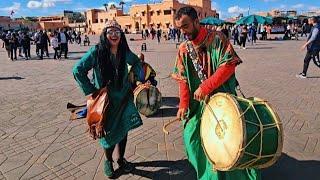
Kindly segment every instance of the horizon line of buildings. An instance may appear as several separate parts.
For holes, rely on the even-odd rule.
[[[31,30],[44,29],[42,30],[52,31],[64,27],[73,29],[90,34],[100,34],[102,31],[107,20],[116,19],[124,31],[133,33],[136,32],[141,32],[141,30],[148,28],[160,28],[167,31],[169,28],[174,26],[174,15],[179,8],[186,6],[191,6],[195,8],[200,18],[211,16],[219,18],[219,14],[214,10],[211,9],[211,0],[190,0],[186,3],[181,3],[176,0],[164,0],[160,3],[148,4],[140,4],[132,5],[128,13],[124,13],[123,9],[112,5],[108,7],[105,4],[105,10],[101,9],[90,9],[82,13],[70,11],[64,11],[63,15],[50,16],[44,17],[36,17],[18,18],[14,20],[10,19],[10,17],[0,16],[0,30],[13,29],[20,29],[27,28]],[[81,21],[77,20],[81,19]]]
[[[160,28],[166,31],[169,28],[175,26],[174,21],[174,15],[179,8],[186,6],[191,6],[196,9],[200,19],[211,16],[219,18],[219,14],[214,10],[211,9],[211,0],[190,0],[186,3],[181,3],[176,0],[164,0],[160,3],[148,4],[140,4],[132,5],[128,13],[124,13],[123,7],[116,7],[114,4],[108,7],[105,3],[105,9],[90,9],[83,12],[64,11],[62,15],[50,16],[31,17],[11,19],[9,16],[0,16],[0,30],[14,30],[26,28],[30,30],[36,30],[41,29],[51,31],[61,28],[69,28],[89,34],[97,34],[101,33],[106,22],[110,19],[116,19],[124,31],[131,33],[138,32],[147,28]],[[267,12],[258,12],[257,15],[273,17],[294,17],[299,15],[308,17],[313,16],[320,16],[320,10],[311,11],[298,14],[297,10],[289,10],[287,11],[275,9]],[[244,15],[240,14],[238,17],[226,19],[230,22],[235,21]]]

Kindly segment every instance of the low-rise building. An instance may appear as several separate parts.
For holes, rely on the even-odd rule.
[[[199,18],[204,18],[210,16],[219,17],[219,15],[216,11],[211,9],[211,0],[189,0],[188,4],[181,3],[176,0],[164,0],[160,3],[148,4],[142,4],[132,5],[130,9],[128,15],[124,13],[122,8],[118,8],[114,5],[105,10],[99,9],[91,9],[86,12],[86,16],[88,28],[88,33],[99,34],[103,29],[104,25],[107,20],[112,19],[116,19],[123,29],[129,32],[139,32],[144,29],[153,27],[154,28],[161,28],[162,30],[166,30],[170,27],[174,26],[174,16],[177,10],[182,7],[187,6],[192,6],[197,10]]]

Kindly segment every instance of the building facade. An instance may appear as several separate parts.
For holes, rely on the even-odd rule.
[[[266,16],[273,17],[289,17],[289,16],[293,17],[298,15],[298,14],[296,10],[290,10],[286,11],[282,10],[278,10],[274,9],[276,10],[272,10],[268,12],[260,12],[257,14],[263,16],[268,17]]]
[[[100,34],[104,27],[105,22],[110,19],[116,19],[121,26],[123,30],[130,32],[139,32],[144,29],[153,27],[154,28],[160,28],[163,30],[167,30],[169,27],[174,26],[174,16],[177,10],[182,7],[187,6],[192,6],[197,10],[199,18],[204,18],[210,16],[219,17],[215,10],[211,10],[211,0],[189,0],[188,4],[181,3],[176,0],[164,0],[161,3],[132,5],[130,9],[128,14],[124,14],[123,10],[114,6],[113,6],[106,10],[96,9],[92,9],[85,12],[86,16],[88,29],[88,33],[96,34]]]
[[[7,16],[0,16],[0,31],[15,30],[27,29],[31,30],[35,30],[39,28],[39,23],[23,18],[19,18],[13,19],[11,17]]]

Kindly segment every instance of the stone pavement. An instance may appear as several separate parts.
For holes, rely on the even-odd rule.
[[[104,159],[104,154],[97,143],[89,138],[85,120],[68,121],[70,115],[66,108],[67,102],[82,104],[85,99],[76,84],[71,73],[72,66],[89,48],[76,45],[70,45],[70,60],[55,61],[50,59],[25,61],[21,60],[13,62],[7,59],[4,49],[0,49],[0,167],[0,179],[14,180],[19,179],[81,179],[85,180],[94,179],[106,179],[102,171]],[[245,62],[237,68],[237,76],[246,95],[255,96],[269,100],[282,118],[285,133],[283,155],[277,164],[263,171],[263,179],[319,179],[320,171],[320,115],[319,111],[320,101],[320,71],[311,63],[308,79],[297,79],[294,75],[302,70],[302,62],[305,52],[298,51],[303,41],[271,41],[267,42],[259,42],[255,47],[249,46],[247,50],[237,50],[239,55]],[[168,42],[159,44],[147,40],[148,51],[145,53],[146,61],[153,65],[158,74],[159,88],[163,96],[163,105],[158,114],[148,118],[143,117],[144,125],[130,133],[127,147],[126,158],[136,164],[136,170],[131,174],[124,175],[118,174],[119,179],[195,179],[195,173],[186,160],[181,135],[183,130],[178,123],[172,126],[170,136],[162,134],[162,126],[173,119],[177,110],[178,98],[177,84],[169,76],[173,66],[176,52],[175,44]],[[133,51],[139,52],[141,41],[128,41]]]

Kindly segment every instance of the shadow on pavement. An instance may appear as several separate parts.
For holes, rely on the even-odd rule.
[[[67,53],[69,54],[83,54],[88,52],[88,50],[84,50],[86,51],[71,51]],[[90,46],[80,46],[83,47],[92,47]]]
[[[304,180],[319,179],[320,175],[320,161],[310,160],[301,160],[301,161],[287,155],[284,152],[276,164],[271,167],[264,170],[262,170],[262,179],[268,180],[272,179],[273,180]]]
[[[320,78],[320,76],[307,76],[308,79],[315,79]]]
[[[195,172],[192,172],[193,170],[190,166],[187,160],[179,160],[177,161],[149,161],[145,162],[133,163],[135,167],[135,169],[130,173],[133,175],[151,179],[162,179],[160,180],[169,179],[196,179],[196,177],[192,177],[195,175]],[[160,167],[164,168],[159,170],[153,171],[149,171],[145,170],[144,171],[145,167]],[[125,173],[118,170],[115,173],[115,178],[119,178],[120,176],[124,174]]]
[[[12,76],[14,77],[0,77],[0,80],[12,80],[12,79],[16,80],[20,80],[25,79],[25,78],[17,76]]]
[[[172,107],[168,108],[163,108],[159,109],[157,113],[151,116],[148,116],[148,118],[152,118],[167,117],[173,117],[173,116],[175,117],[177,113],[178,109],[179,108],[174,107],[176,108],[171,108]]]
[[[162,97],[162,106],[164,106],[177,107],[177,106],[179,103],[179,98],[177,97]]]
[[[273,47],[258,47],[250,46],[252,47],[247,47],[247,49],[273,49]]]

